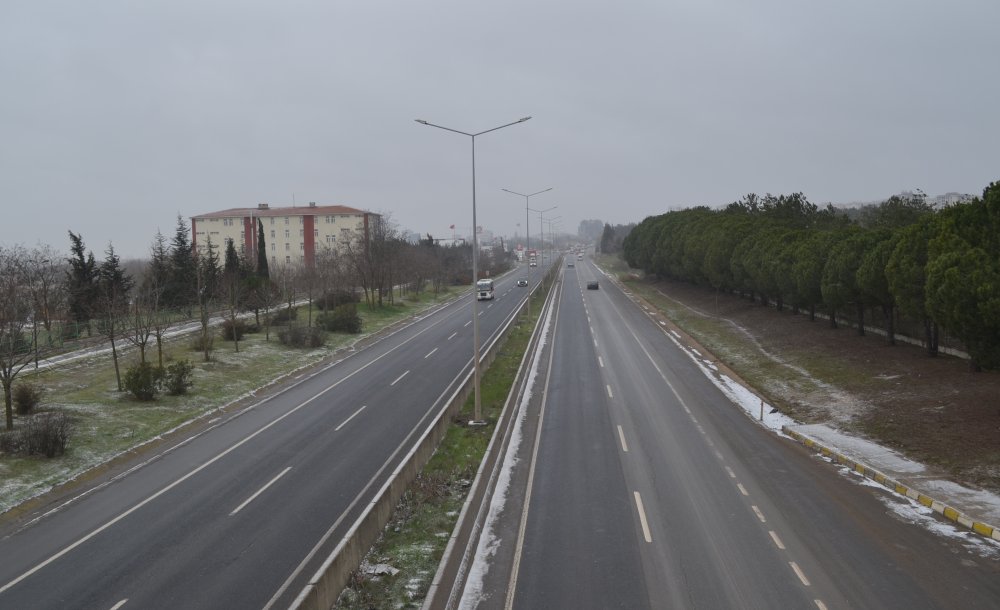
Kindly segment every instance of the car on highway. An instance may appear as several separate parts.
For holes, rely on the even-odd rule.
[[[536,267],[537,265],[536,261],[535,260],[531,260],[529,264],[530,267]]]
[[[598,290],[599,288],[599,284],[597,280],[591,280],[587,282],[587,289],[590,290]]]
[[[575,266],[573,260],[569,260],[567,264],[568,267],[572,268]]]
[[[519,287],[524,287],[528,285],[528,280],[525,278],[521,278],[517,280],[516,285]]]

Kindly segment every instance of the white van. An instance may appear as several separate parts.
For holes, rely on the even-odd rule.
[[[492,279],[482,279],[476,282],[476,286],[477,300],[494,300],[494,283]]]

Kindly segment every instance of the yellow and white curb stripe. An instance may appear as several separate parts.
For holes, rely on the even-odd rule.
[[[899,482],[871,467],[856,461],[841,453],[824,445],[818,441],[791,429],[787,426],[782,426],[782,432],[807,447],[843,465],[891,490],[917,501],[948,519],[965,527],[985,537],[1000,541],[1000,528],[981,522],[976,521],[956,509]]]

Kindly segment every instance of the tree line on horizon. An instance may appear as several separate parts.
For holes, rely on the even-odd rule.
[[[698,207],[647,217],[622,240],[622,254],[629,266],[660,277],[701,285],[775,305],[778,310],[807,311],[813,321],[818,309],[826,313],[835,329],[839,319],[850,319],[864,335],[866,312],[879,312],[889,344],[894,344],[899,319],[923,329],[923,342],[930,356],[937,355],[941,332],[963,344],[975,369],[1000,369],[1000,182],[992,182],[980,196],[940,208],[930,205],[922,193],[894,196],[851,217],[830,205],[821,209],[800,193],[774,196],[750,194],[722,209]]]

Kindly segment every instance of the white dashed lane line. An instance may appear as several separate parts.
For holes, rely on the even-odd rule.
[[[288,472],[293,467],[289,466],[282,471],[268,482],[256,492],[248,498],[231,512],[228,516],[234,516],[270,487]]]
[[[436,347],[429,352],[429,353],[424,356],[424,359],[428,358],[435,353],[438,349]]]
[[[335,432],[340,430],[342,428],[348,423],[356,416],[362,412],[366,407],[366,405],[363,405],[356,411],[340,424],[334,429]]]
[[[393,386],[405,377],[405,376],[411,371],[407,370],[393,381],[389,386]]]

